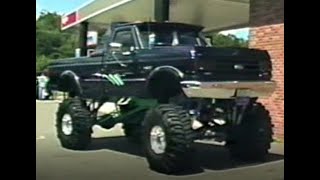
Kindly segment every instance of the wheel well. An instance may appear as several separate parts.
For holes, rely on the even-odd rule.
[[[60,76],[59,85],[59,89],[62,91],[70,93],[70,96],[80,96],[82,93],[82,89],[80,85],[79,78],[74,72],[70,71],[64,71]]]
[[[174,69],[165,68],[160,70],[159,70],[151,74],[148,79],[147,86],[149,92],[153,98],[160,100],[166,100],[169,98],[176,96],[182,92],[180,84],[181,78],[178,73]]]

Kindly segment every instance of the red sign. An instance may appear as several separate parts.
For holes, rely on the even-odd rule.
[[[63,16],[61,20],[62,28],[72,24],[76,22],[77,20],[77,12],[74,12],[68,15],[64,16]]]

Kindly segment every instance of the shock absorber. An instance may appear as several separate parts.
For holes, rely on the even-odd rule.
[[[235,100],[235,104],[233,108],[234,108],[233,112],[233,116],[232,119],[235,125],[237,125],[241,124],[243,117],[244,114],[250,102],[250,98],[236,98]]]

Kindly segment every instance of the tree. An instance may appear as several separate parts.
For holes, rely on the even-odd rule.
[[[45,64],[51,59],[57,59],[69,57],[73,56],[75,47],[77,46],[77,37],[78,32],[75,30],[69,30],[61,32],[60,27],[60,21],[61,17],[57,13],[45,12],[41,12],[40,16],[36,22],[36,55],[37,59],[36,68],[41,71]]]
[[[212,43],[214,47],[248,47],[248,41],[237,37],[233,35],[224,35],[216,33],[212,35]]]
[[[38,56],[36,60],[36,71],[37,73],[43,71],[45,69],[49,62],[49,59],[43,55],[42,56]]]

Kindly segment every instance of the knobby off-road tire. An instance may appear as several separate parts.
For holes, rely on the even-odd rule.
[[[149,110],[146,115],[143,124],[143,133],[144,149],[147,160],[151,169],[161,173],[171,174],[180,172],[187,169],[191,167],[192,163],[192,159],[190,155],[192,151],[191,145],[193,141],[192,131],[191,120],[187,112],[180,107],[175,105],[165,104]],[[154,128],[159,128],[163,130],[165,136],[164,140],[166,144],[164,149],[162,147],[163,153],[156,152],[152,148],[151,141],[151,133]]]
[[[261,103],[256,103],[252,105],[252,106],[244,116],[242,122],[239,126],[234,128],[231,135],[233,140],[227,144],[231,155],[235,158],[241,160],[265,161],[269,150],[271,145],[270,145],[273,140],[272,137],[273,135],[271,119],[269,112]]]
[[[65,99],[60,105],[57,114],[56,125],[57,131],[57,135],[60,141],[61,145],[65,148],[75,150],[81,150],[85,149],[90,144],[91,140],[92,126],[93,120],[90,113],[83,103],[80,98],[74,97],[76,98]],[[63,130],[63,118],[65,117],[71,119],[71,131],[67,133]]]

